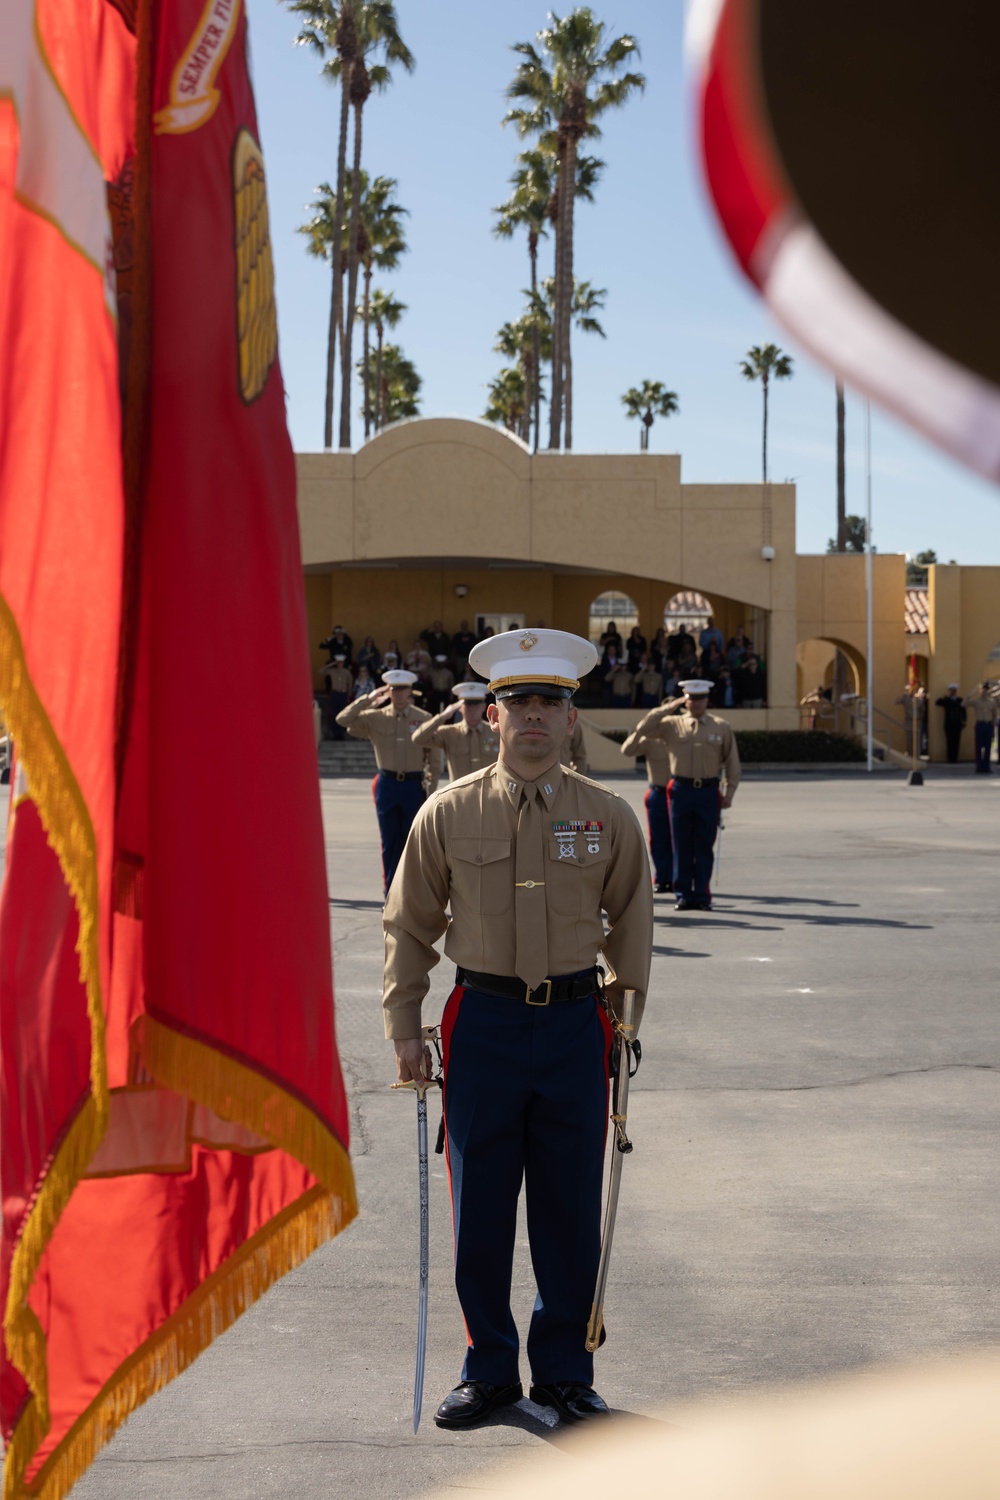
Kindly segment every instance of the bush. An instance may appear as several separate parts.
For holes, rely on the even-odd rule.
[[[866,752],[858,742],[844,736],[822,731],[765,731],[736,731],[736,740],[741,760],[744,764],[765,763],[859,763],[866,761]]]

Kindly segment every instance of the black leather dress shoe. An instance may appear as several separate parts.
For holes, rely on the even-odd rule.
[[[549,1384],[533,1384],[530,1389],[530,1399],[538,1405],[554,1407],[563,1419],[572,1422],[596,1416],[610,1416],[609,1407],[591,1386],[577,1382],[560,1382]]]
[[[672,892],[672,885],[667,882],[656,882],[654,888],[656,894],[666,894]]]
[[[683,895],[677,897],[675,904],[675,911],[686,911],[698,909],[693,900]]]
[[[455,1388],[442,1402],[435,1415],[435,1423],[441,1427],[463,1427],[472,1426],[483,1420],[494,1410],[500,1407],[513,1404],[522,1399],[523,1390],[520,1382],[508,1385],[497,1385],[479,1381],[465,1381]]]

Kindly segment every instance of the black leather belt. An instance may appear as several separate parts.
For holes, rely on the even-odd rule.
[[[690,778],[677,776],[672,779],[678,784],[697,788],[704,787],[718,787],[720,783],[720,778],[716,777],[708,778]]]
[[[489,994],[521,1001],[532,1006],[546,1006],[552,1002],[578,1000],[594,994],[600,988],[600,971],[595,967],[579,974],[546,979],[532,991],[517,977],[470,971],[459,967],[456,972],[456,983]]]
[[[379,774],[388,777],[397,781],[423,780],[423,771],[415,771],[401,772],[384,768],[379,768]]]

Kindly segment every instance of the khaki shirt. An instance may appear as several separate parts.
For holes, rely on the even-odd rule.
[[[996,700],[985,694],[974,693],[964,699],[964,706],[972,711],[976,721],[982,723],[996,723],[1000,711]]]
[[[415,745],[444,751],[450,780],[455,781],[497,760],[500,743],[499,736],[484,718],[471,729],[463,721],[455,724],[438,725],[436,730],[426,723],[414,731],[412,738]]]
[[[325,667],[324,672],[330,692],[350,693],[354,690],[354,677],[350,670],[344,666]]]
[[[586,751],[584,731],[578,719],[572,730],[565,739],[560,757],[561,765],[570,767],[581,775],[585,775],[588,769],[588,761]]]
[[[352,737],[369,740],[373,746],[378,767],[387,771],[416,772],[424,769],[424,754],[422,748],[414,746],[412,739],[413,730],[431,716],[425,711],[410,703],[402,713],[397,714],[390,703],[373,709],[363,698],[354,701],[336,715],[336,722],[346,729]]]
[[[652,710],[640,722],[634,734],[644,737],[663,739],[669,751],[669,774],[691,779],[725,777],[727,793],[732,796],[739,783],[741,771],[739,757],[732,728],[727,722],[707,712],[698,720],[685,710],[678,714],[667,714],[661,709]]]
[[[664,740],[657,737],[642,735],[636,730],[631,733],[621,746],[622,755],[635,757],[644,756],[646,760],[647,779],[651,786],[665,787],[671,775],[670,751]]]
[[[634,680],[641,694],[646,695],[655,695],[658,700],[662,700],[664,687],[663,676],[652,668],[636,672]]]
[[[445,933],[444,952],[458,967],[512,977],[516,960],[514,884],[516,832],[523,782],[499,762],[443,789],[417,812],[384,911],[385,947],[384,1005],[386,1036],[407,1040],[420,1036],[422,1002],[428,988],[430,971],[440,958],[433,945]],[[617,1010],[625,987],[636,990],[635,1025],[641,1017],[648,982],[653,932],[652,890],[643,834],[630,806],[616,794],[556,764],[539,779],[538,803],[547,855],[535,894],[544,904],[550,978],[591,968],[602,951],[612,971],[607,988]],[[571,842],[555,837],[555,824],[600,823],[599,831],[579,832]],[[601,911],[606,912],[610,929],[606,937]]]

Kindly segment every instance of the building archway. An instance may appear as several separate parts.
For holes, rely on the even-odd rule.
[[[596,596],[590,604],[588,628],[589,639],[597,646],[601,638],[613,625],[624,644],[635,626],[639,624],[639,607],[629,595],[617,590],[607,590]]]
[[[707,621],[714,613],[713,606],[705,596],[696,590],[684,590],[673,594],[664,605],[663,624],[668,634],[674,633],[682,628],[690,632],[696,640],[706,625]]]

